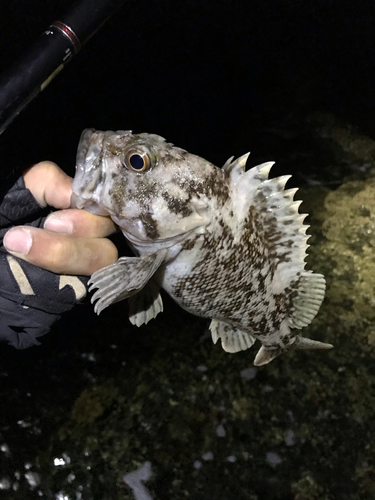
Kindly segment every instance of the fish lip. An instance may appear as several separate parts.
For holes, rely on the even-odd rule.
[[[92,136],[96,129],[91,128],[89,129],[85,129],[81,134],[77,149],[76,164],[76,170],[84,170],[86,157],[90,144],[90,140]]]
[[[77,147],[76,166],[76,170],[72,185],[72,189],[71,206],[77,208],[84,208],[88,204],[91,197],[93,187],[100,171],[100,166],[102,154],[103,144],[105,133],[91,128],[83,130]]]
[[[86,173],[88,169],[87,160],[87,155],[91,142],[91,138],[95,131],[95,129],[91,128],[89,129],[85,129],[81,134],[77,149],[76,162],[76,169],[75,174],[72,185],[73,194],[77,203],[78,200],[84,192],[84,182]]]

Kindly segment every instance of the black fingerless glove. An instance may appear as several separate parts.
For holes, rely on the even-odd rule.
[[[31,193],[25,186],[21,176],[0,203],[0,341],[4,341],[18,349],[24,349],[31,346],[40,344],[37,338],[47,333],[55,321],[59,319],[61,314],[69,310],[86,295],[88,277],[59,275],[53,273],[37,267],[11,255],[6,251],[3,245],[3,238],[7,230],[16,225],[28,225],[36,227],[43,227],[44,221],[50,210],[41,208]]]

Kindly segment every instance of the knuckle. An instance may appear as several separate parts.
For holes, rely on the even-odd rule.
[[[56,238],[51,246],[51,250],[49,253],[49,263],[54,272],[61,273],[68,273],[72,263],[75,260],[76,252],[74,241],[68,237],[59,237],[61,238]]]
[[[102,238],[96,241],[94,245],[91,249],[89,261],[88,259],[87,264],[87,269],[90,275],[97,270],[115,262],[118,257],[118,252],[116,247],[110,240]]]

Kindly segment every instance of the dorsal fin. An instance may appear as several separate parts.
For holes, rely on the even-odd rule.
[[[269,162],[257,166],[240,175],[231,175],[231,181],[234,191],[235,207],[239,218],[245,225],[254,215],[254,209],[260,233],[259,237],[266,241],[270,252],[272,252],[277,261],[275,276],[272,283],[273,293],[283,293],[288,286],[297,293],[293,299],[291,312],[289,318],[289,325],[293,328],[301,328],[309,324],[318,311],[325,294],[325,281],[323,276],[304,270],[308,237],[305,233],[309,226],[304,224],[304,220],[307,215],[298,212],[301,201],[293,201],[297,189],[284,189],[290,176],[283,176],[269,179],[268,174],[273,164]]]
[[[232,167],[232,161],[234,158],[234,156],[231,156],[225,163],[222,168],[223,171],[226,172],[229,170],[229,173]]]
[[[232,155],[223,166],[223,170],[227,177],[231,178],[231,182],[234,182],[241,176],[245,173],[246,164],[248,157],[251,153],[247,153],[234,160]]]
[[[240,175],[234,175],[235,171],[231,173],[231,183],[234,190],[235,207],[240,220],[246,220],[249,216],[250,210],[256,210],[257,218],[260,227],[264,228],[263,237],[267,239],[269,245],[273,247],[278,257],[288,263],[288,268],[294,267],[294,272],[304,270],[307,245],[306,231],[308,227],[303,222],[307,214],[299,214],[298,209],[301,202],[293,200],[297,189],[284,189],[290,176],[283,176],[269,179],[268,174],[274,163],[268,162],[257,166]]]

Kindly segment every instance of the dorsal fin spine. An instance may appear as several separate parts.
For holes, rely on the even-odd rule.
[[[284,197],[288,197],[289,199],[293,200],[293,199],[295,195],[298,190],[298,188],[293,188],[285,190],[284,191]]]
[[[268,175],[272,167],[275,163],[276,162],[267,162],[260,165],[258,165],[258,171],[261,176],[265,179],[269,178],[268,177]]]
[[[279,190],[283,190],[287,182],[292,176],[290,175],[285,175],[277,178]]]

